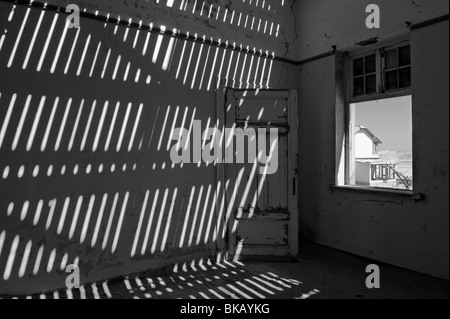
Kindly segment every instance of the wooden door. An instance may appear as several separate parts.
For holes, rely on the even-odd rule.
[[[225,172],[225,178],[227,185],[226,199],[228,215],[228,258],[235,260],[260,260],[277,261],[296,260],[298,256],[298,204],[297,181],[298,168],[297,143],[298,122],[297,117],[297,98],[296,91],[282,90],[228,90],[226,95],[225,108],[226,126],[239,128],[245,133],[255,131],[258,138],[246,136],[245,149],[245,162],[239,162],[238,157],[243,150],[235,149],[232,155],[233,163],[227,162]],[[257,153],[268,156],[272,155],[270,168],[262,162],[252,161],[248,152],[248,147],[253,147],[256,139]],[[266,150],[258,143],[262,134],[266,134]],[[274,135],[270,135],[270,129],[277,129],[277,139],[273,139]],[[265,133],[259,129],[266,129]],[[278,156],[274,156],[278,150]]]

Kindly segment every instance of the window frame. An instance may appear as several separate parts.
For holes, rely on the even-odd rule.
[[[412,95],[411,86],[407,88],[401,88],[390,90],[385,90],[385,70],[384,65],[385,61],[384,52],[396,49],[398,53],[399,48],[407,46],[411,46],[409,39],[404,39],[394,42],[381,44],[370,49],[360,50],[348,55],[346,63],[346,80],[348,84],[347,87],[347,99],[350,104],[397,97]],[[376,54],[376,76],[377,84],[376,82],[377,92],[375,93],[354,96],[354,80],[353,82],[354,67],[353,62],[357,59],[366,57],[373,54]],[[397,69],[398,71],[401,67],[399,65]],[[412,69],[412,60],[410,66]]]
[[[350,77],[349,81],[350,85],[350,95],[351,99],[357,99],[365,97],[372,97],[378,95],[380,89],[379,84],[381,80],[381,76],[379,71],[381,67],[381,58],[380,53],[378,49],[374,50],[366,51],[350,57],[349,65],[350,69],[349,75]],[[375,72],[376,80],[376,93],[365,93],[361,95],[354,96],[354,90],[355,88],[354,83],[354,79],[359,76],[354,77],[354,61],[362,58],[364,62],[364,70],[365,68],[365,58],[372,55],[375,55],[375,64],[376,68]],[[363,73],[362,77],[364,78],[364,92],[366,89],[366,83],[365,79],[367,75],[372,75],[375,73]]]
[[[337,123],[337,135],[344,137],[344,142],[342,151],[338,144],[336,148],[336,160],[337,164],[336,177],[336,184],[332,186],[332,189],[339,189],[356,190],[380,193],[398,194],[412,196],[414,195],[414,189],[410,190],[406,190],[391,188],[381,188],[377,187],[356,185],[356,173],[355,140],[354,133],[351,128],[355,126],[356,113],[355,104],[359,103],[405,96],[412,96],[412,78],[410,87],[397,89],[388,91],[384,89],[384,77],[385,73],[383,52],[407,46],[411,47],[410,39],[406,37],[402,37],[389,42],[385,42],[369,48],[359,50],[351,52],[343,52],[339,54],[338,63],[342,64],[342,69],[338,68],[336,73],[338,86],[337,99],[337,107],[336,112],[344,112],[343,117],[336,117],[341,119],[345,118],[343,126]],[[374,53],[376,54],[377,93],[367,94],[355,97],[353,94],[354,90],[353,73],[354,59],[363,58]],[[412,69],[413,65],[412,56],[409,67]],[[343,156],[339,156],[342,152]]]
[[[382,93],[388,93],[392,92],[401,91],[411,90],[412,81],[411,80],[411,74],[410,79],[411,83],[409,87],[403,87],[405,88],[400,87],[400,70],[403,69],[410,68],[410,70],[412,66],[411,55],[411,50],[410,53],[410,64],[401,66],[399,61],[400,53],[400,49],[406,47],[410,47],[410,44],[404,45],[406,44],[398,44],[398,45],[386,47],[380,49],[381,55],[381,72],[382,74],[381,79],[382,89]],[[387,89],[386,84],[386,72],[397,71],[397,82],[398,88],[394,89]],[[394,68],[387,68],[386,63],[386,52],[392,51],[396,51],[397,62],[397,66]]]

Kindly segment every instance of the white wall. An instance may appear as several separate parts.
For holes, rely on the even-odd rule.
[[[356,159],[367,159],[378,158],[378,157],[374,152],[374,145],[373,141],[368,135],[366,132],[360,132],[355,135],[355,155]]]
[[[371,180],[371,165],[366,163],[356,162],[356,184],[359,185],[363,185],[370,186]]]
[[[449,77],[448,57],[449,53],[448,21],[411,32],[413,92],[413,112],[415,192],[425,194],[426,200],[418,202],[411,198],[384,194],[367,194],[344,190],[332,191],[329,186],[336,182],[336,135],[331,128],[335,127],[336,83],[335,79],[336,61],[334,56],[306,64],[301,68],[299,88],[300,132],[299,141],[301,234],[316,242],[349,252],[384,262],[448,279],[449,275],[449,190],[448,137],[449,97],[448,93]],[[406,20],[424,20],[448,13],[448,1],[421,1],[416,8],[411,1],[378,1],[385,13],[383,29],[375,32],[362,29],[361,24],[365,18],[363,4],[367,1],[324,1],[304,0],[297,3],[301,54],[308,57],[326,51],[329,44],[337,44],[339,49],[355,41],[370,37],[373,33],[390,34],[408,31],[402,29]],[[331,39],[326,38],[325,34],[332,35]]]

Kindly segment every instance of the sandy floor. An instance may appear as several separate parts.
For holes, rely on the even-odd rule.
[[[80,290],[52,292],[27,298],[66,299],[213,299],[356,299],[425,298],[449,298],[449,281],[440,279],[378,263],[381,269],[381,289],[368,290],[365,284],[367,274],[365,272],[366,267],[374,262],[311,243],[303,243],[301,249],[302,253],[301,262],[297,264],[255,263],[228,263],[217,265],[212,264],[185,269],[175,273],[154,277],[146,276],[145,274],[135,275],[108,282],[100,282],[84,287]]]

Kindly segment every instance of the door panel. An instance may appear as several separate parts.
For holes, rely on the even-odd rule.
[[[288,239],[286,235],[288,231],[289,220],[282,220],[278,221],[267,218],[265,219],[255,215],[253,219],[243,219],[241,220],[237,229],[236,236],[238,238],[238,242],[242,241],[246,245],[254,245],[277,246],[284,246],[288,245]]]
[[[288,176],[287,139],[287,134],[279,134],[279,161],[277,174],[265,175],[258,175],[258,179],[261,186],[262,187],[259,193],[258,207],[260,211],[266,212],[269,211],[285,211],[289,215],[287,185]]]
[[[279,99],[275,100],[269,99],[265,100],[261,99],[246,100],[242,99],[237,99],[237,103],[242,104],[236,111],[236,120],[245,120],[254,122],[257,121],[278,122],[283,123],[287,121],[287,113],[288,101],[284,99]],[[264,107],[261,107],[261,103],[263,103]]]

